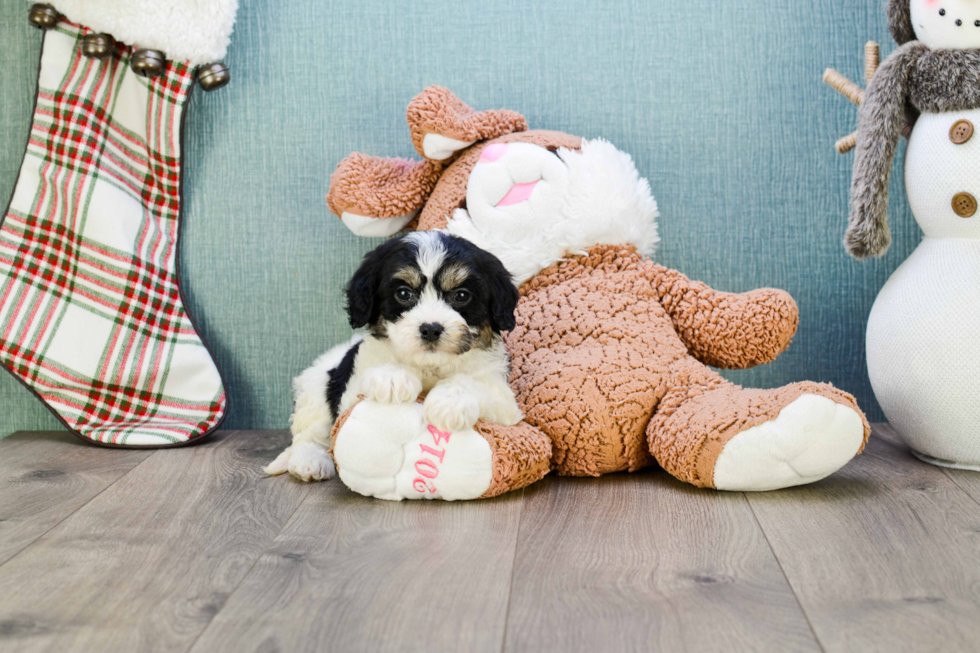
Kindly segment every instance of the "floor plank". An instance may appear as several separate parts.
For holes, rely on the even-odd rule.
[[[819,650],[805,619],[742,494],[728,494],[692,488],[658,470],[636,474],[622,474],[596,479],[551,478],[527,490],[517,553],[505,651],[806,651]]]
[[[285,479],[266,479],[259,468],[286,444],[286,432],[223,432],[199,446],[159,451],[0,568],[0,649],[24,651],[182,651],[188,649],[306,496],[310,487]]]
[[[948,477],[962,490],[967,494],[980,506],[980,472],[947,468],[943,468],[944,474]]]
[[[922,463],[891,441],[890,434],[878,431],[863,454],[838,473],[817,484],[778,492],[753,494],[748,499],[825,651],[975,651],[980,637],[980,514],[975,503],[938,468]]]
[[[898,448],[907,450],[909,449],[896,430],[889,423],[876,423],[872,425],[872,437],[880,439]]]
[[[940,470],[980,505],[980,472],[941,467]],[[909,447],[901,438],[892,426],[885,424],[875,424],[875,433],[901,450],[911,455]]]
[[[548,479],[520,493],[490,501],[455,504],[388,503],[355,496],[336,482],[305,486],[285,478],[264,479],[258,469],[285,444],[286,433],[225,433],[206,446],[159,452],[104,450],[77,444],[65,434],[25,434],[0,442],[0,650],[159,651],[449,650],[496,651],[697,650],[805,651],[824,650],[975,651],[980,630],[980,474],[931,467],[913,458],[896,434],[878,425],[866,454],[829,479],[808,487],[750,495],[704,492],[679,483],[660,471],[592,479]]]
[[[130,450],[110,450],[86,444],[67,432],[47,432],[43,433],[17,433],[0,441],[0,566],[108,487],[149,456],[153,452]]]
[[[295,651],[501,651],[508,593],[522,501],[520,491],[488,501],[454,503],[430,502],[385,502],[355,495],[335,481],[316,485],[307,500],[195,645],[194,652]]]

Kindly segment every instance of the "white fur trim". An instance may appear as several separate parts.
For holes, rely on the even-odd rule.
[[[658,208],[646,179],[640,177],[630,156],[603,139],[582,141],[581,150],[559,149],[558,157],[537,146],[520,143],[510,144],[504,154],[497,159],[478,163],[471,176],[467,192],[467,209],[458,209],[448,224],[448,232],[467,239],[498,256],[519,285],[569,254],[579,254],[598,244],[633,244],[643,256],[651,256],[659,240],[657,229]],[[528,201],[504,207],[496,206],[506,190],[500,183],[509,180],[510,185],[532,182],[540,179]]]
[[[475,141],[468,142],[455,139],[434,133],[427,133],[423,139],[423,155],[430,160],[441,161],[448,159],[456,152],[472,145]]]
[[[225,56],[232,32],[239,0],[48,0],[51,4],[70,20],[99,32],[109,33],[118,41],[132,46],[163,51],[168,59],[188,62],[192,65],[200,65],[221,60]]]
[[[776,418],[738,434],[727,443],[716,461],[714,473],[714,485],[718,490],[741,491],[767,491],[811,483],[826,477],[841,468],[855,456],[863,441],[864,425],[858,413],[825,397],[814,395],[803,395],[781,410]]]
[[[394,235],[403,229],[415,216],[417,212],[402,216],[384,219],[365,216],[348,212],[344,212],[341,216],[343,223],[356,235],[364,237],[386,237]]]

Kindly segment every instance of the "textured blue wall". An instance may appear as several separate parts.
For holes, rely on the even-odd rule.
[[[891,208],[895,243],[884,260],[862,264],[848,259],[841,246],[852,157],[836,155],[832,143],[855,127],[856,109],[819,82],[824,67],[835,66],[853,79],[861,78],[863,42],[875,38],[890,52],[882,0],[816,2],[692,0],[688,2],[560,0],[524,1],[243,0],[229,57],[234,83],[213,94],[196,93],[190,102],[186,144],[186,193],[183,270],[189,304],[226,373],[234,409],[226,425],[237,428],[283,428],[290,410],[290,379],[325,348],[348,335],[339,290],[361,255],[377,243],[352,236],[327,210],[324,201],[330,171],[352,149],[378,155],[413,156],[403,112],[410,99],[427,84],[442,83],[475,108],[510,108],[523,112],[531,126],[607,138],[632,155],[652,186],[662,211],[660,261],[721,289],[740,291],[768,285],[789,290],[801,306],[801,327],[790,350],[773,364],[727,376],[746,385],[773,386],[804,379],[825,380],[856,394],[872,419],[882,419],[868,382],[864,359],[864,323],[879,288],[920,239],[896,175]],[[0,205],[11,193],[29,123],[41,34],[26,24],[26,4],[5,1],[0,9]],[[0,437],[18,429],[55,428],[56,421],[13,379],[0,374]]]

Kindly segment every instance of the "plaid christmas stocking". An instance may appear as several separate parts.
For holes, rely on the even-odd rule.
[[[45,27],[35,110],[29,141],[11,202],[0,226],[0,362],[43,401],[75,434],[97,443],[118,446],[168,446],[199,439],[216,429],[225,416],[226,398],[221,376],[186,310],[181,294],[178,264],[181,211],[181,136],[184,106],[196,80],[191,63],[160,59],[161,74],[145,78],[130,67],[135,49],[109,40],[109,54],[103,58],[82,55],[83,38],[94,31],[72,22],[51,7],[47,18],[34,6],[30,20]],[[123,1],[84,3],[93,20],[108,20]],[[57,9],[70,12],[76,3],[65,0]]]

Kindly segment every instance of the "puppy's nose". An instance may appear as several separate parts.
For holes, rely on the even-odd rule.
[[[435,323],[428,323],[420,326],[419,328],[421,337],[425,342],[432,343],[436,342],[440,337],[444,330],[442,325]]]

